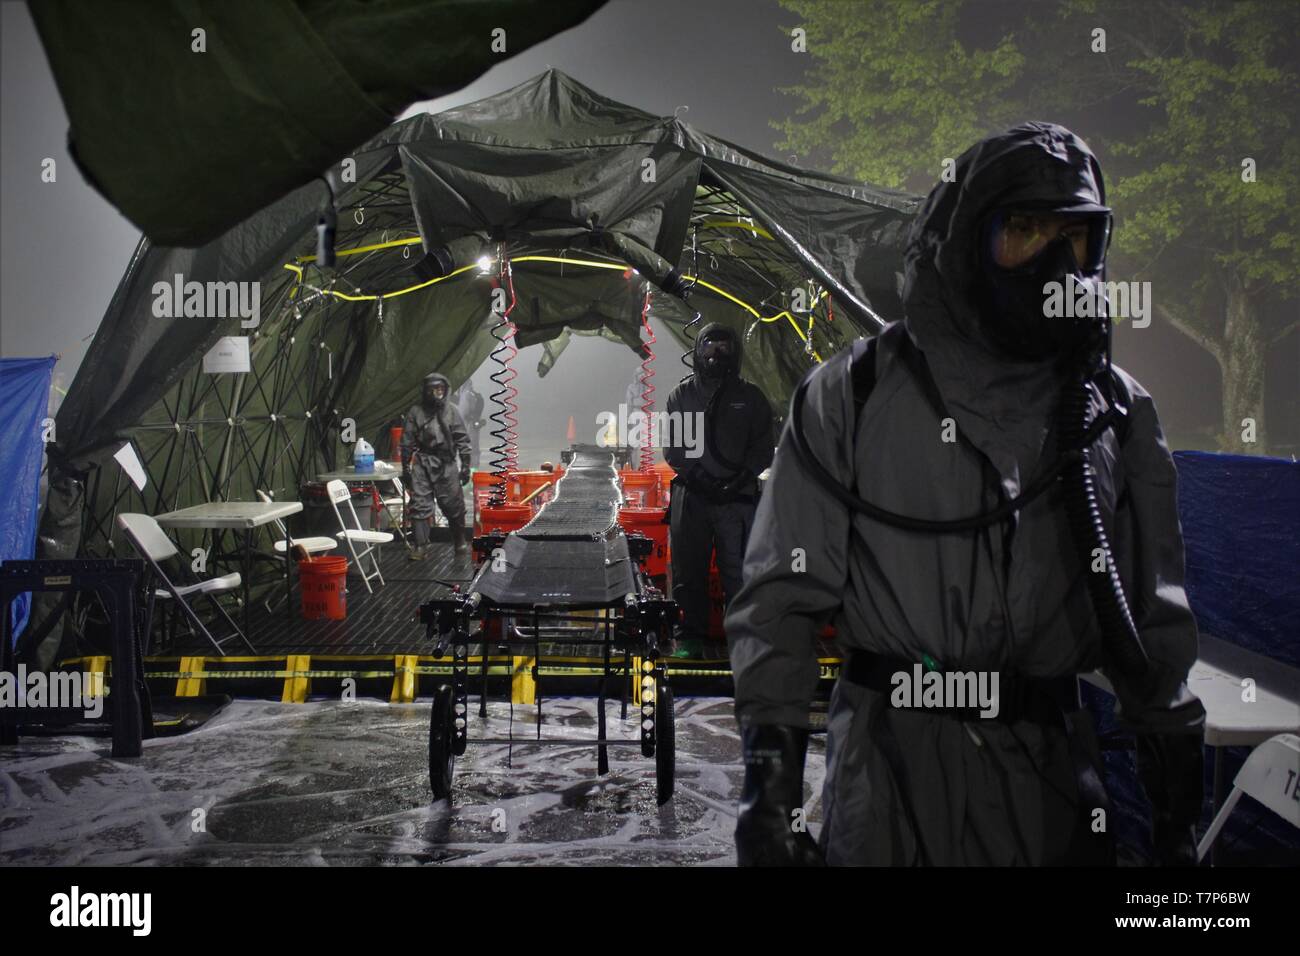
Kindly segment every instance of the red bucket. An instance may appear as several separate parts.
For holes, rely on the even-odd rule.
[[[326,556],[298,562],[300,586],[302,617],[307,620],[317,620],[324,619],[341,620],[346,617],[346,592],[347,558],[339,556]]]
[[[485,506],[480,511],[480,523],[484,533],[491,533],[495,531],[508,532],[517,530],[529,522],[533,516],[532,508],[528,505],[507,504],[498,506]]]
[[[488,506],[488,502],[499,486],[499,480],[494,473],[487,471],[475,471],[472,476],[472,493],[474,509],[473,518],[473,527],[476,534],[483,533],[482,518],[482,510]],[[509,489],[509,477],[507,473],[506,488]]]
[[[619,513],[619,524],[627,534],[639,532],[652,540],[654,546],[645,563],[646,573],[652,576],[666,575],[669,561],[668,539],[669,526],[663,522],[665,508],[620,508]]]

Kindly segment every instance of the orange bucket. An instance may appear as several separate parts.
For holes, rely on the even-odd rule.
[[[645,560],[645,572],[652,576],[667,575],[669,559],[668,539],[669,533],[669,526],[663,522],[666,509],[657,507],[643,508],[626,507],[619,510],[619,524],[627,534],[639,532],[652,540],[654,547],[650,554]]]
[[[300,586],[302,617],[307,620],[318,620],[322,619],[343,620],[346,616],[346,592],[347,558],[339,556],[325,556],[298,562]]]
[[[512,474],[508,483],[509,499],[512,503],[521,502],[534,492],[538,492],[527,504],[535,511],[555,494],[555,484],[558,480],[559,476],[551,472],[539,471],[520,471]],[[550,486],[539,492],[548,482]]]
[[[671,495],[671,483],[676,475],[675,470],[666,461],[660,461],[653,466],[653,471],[659,476],[660,504],[665,508],[669,506]]]
[[[403,433],[403,426],[392,426],[389,431],[390,444],[389,457],[389,461],[400,461],[401,454],[400,449]]]
[[[517,530],[530,521],[534,515],[529,505],[507,504],[498,506],[485,506],[480,512],[480,522],[485,533],[491,533],[499,530],[506,533]]]
[[[654,507],[659,502],[659,476],[653,472],[649,473],[629,470],[623,470],[620,474],[623,492],[627,507],[632,508]]]

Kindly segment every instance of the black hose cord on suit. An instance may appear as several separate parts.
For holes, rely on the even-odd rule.
[[[1105,653],[1129,679],[1143,684],[1149,680],[1150,663],[1133,618],[1103,522],[1091,459],[1091,442],[1086,442],[1091,393],[1087,380],[1079,377],[1064,389],[1058,421],[1063,448],[1078,448],[1078,454],[1067,463],[1062,475],[1063,498],[1069,527],[1081,559],[1089,570],[1086,580],[1091,601],[1098,619]],[[1093,567],[1097,554],[1104,558],[1104,571],[1095,571]]]

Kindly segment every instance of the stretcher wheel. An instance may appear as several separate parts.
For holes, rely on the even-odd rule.
[[[656,739],[655,759],[657,804],[661,806],[669,801],[673,796],[675,776],[675,724],[672,688],[661,685],[658,691],[655,729]]]
[[[455,759],[454,693],[451,687],[445,684],[439,686],[435,692],[431,714],[429,734],[429,773],[431,790],[435,800],[450,799]]]

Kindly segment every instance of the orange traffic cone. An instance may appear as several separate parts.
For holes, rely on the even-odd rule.
[[[576,427],[574,418],[571,414],[568,420],[568,424],[566,434],[566,441],[571,444],[575,442],[576,438]]]

